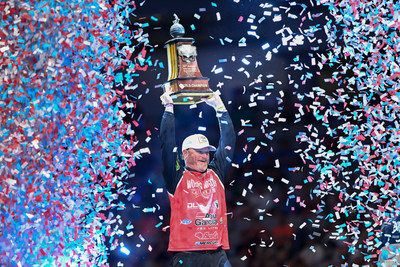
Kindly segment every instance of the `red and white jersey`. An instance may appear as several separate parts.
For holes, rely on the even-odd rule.
[[[169,194],[171,205],[171,212],[170,229],[171,231],[168,251],[174,251],[201,250],[212,250],[221,247],[224,249],[229,249],[226,209],[225,190],[223,185],[217,175],[213,170],[209,169],[203,173],[193,171],[185,170],[179,182],[173,195]]]
[[[165,111],[161,122],[160,133],[163,167],[163,174],[170,200],[171,208],[169,251],[214,250],[221,246],[225,250],[229,249],[226,209],[225,191],[223,183],[230,167],[235,145],[236,138],[231,119],[228,112],[221,112],[221,116],[217,116],[220,129],[220,137],[218,147],[208,167],[207,171],[203,173],[185,168],[183,163],[180,161],[176,146],[175,137],[175,121],[173,113]]]

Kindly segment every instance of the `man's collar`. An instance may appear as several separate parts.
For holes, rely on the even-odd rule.
[[[202,172],[195,170],[189,167],[184,166],[186,167],[184,168],[190,171],[201,173],[203,173],[207,172],[208,168],[207,169],[206,171]]]

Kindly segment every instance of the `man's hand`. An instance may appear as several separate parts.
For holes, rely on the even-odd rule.
[[[212,107],[217,111],[223,112],[226,111],[225,105],[224,104],[220,96],[220,92],[218,91],[216,92],[214,92],[212,96],[209,98],[203,98],[203,99],[206,103]]]
[[[163,105],[166,106],[171,105],[169,104],[173,104],[173,99],[172,101],[171,95],[173,92],[172,88],[169,86],[165,88],[165,91],[160,97],[161,100]]]

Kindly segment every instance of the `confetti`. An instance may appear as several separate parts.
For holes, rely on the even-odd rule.
[[[259,214],[241,219],[248,221],[268,222],[267,210],[283,204],[290,213],[302,208],[313,213],[304,222],[287,224],[295,230],[312,228],[308,238],[326,237],[347,244],[351,255],[362,249],[365,261],[372,262],[379,254],[380,225],[398,215],[399,124],[400,94],[398,54],[399,5],[393,1],[293,1],[276,5],[264,3],[232,17],[232,26],[246,26],[237,36],[224,32],[215,37],[215,44],[233,53],[212,58],[211,78],[221,91],[235,82],[243,102],[224,92],[238,124],[237,135],[240,145],[237,158],[227,159],[240,174],[230,183],[243,193],[236,206],[248,208],[248,200],[260,199]],[[107,261],[107,251],[129,249],[123,245],[121,236],[138,237],[144,243],[143,235],[134,235],[134,221],[122,227],[122,218],[115,215],[112,210],[124,210],[128,206],[147,216],[159,209],[159,205],[132,204],[137,188],[128,188],[125,180],[136,176],[125,171],[153,152],[150,148],[158,133],[144,129],[145,140],[134,139],[148,122],[136,117],[126,124],[136,111],[136,104],[152,91],[149,80],[141,80],[141,72],[156,68],[164,69],[164,63],[150,55],[150,51],[163,44],[150,45],[148,30],[160,28],[161,17],[133,18],[128,15],[136,11],[135,1],[74,1],[67,2],[27,2],[20,5],[7,2],[0,5],[2,23],[0,27],[0,111],[2,115],[0,134],[0,211],[3,235],[0,239],[0,263],[16,265],[72,265],[78,258],[80,264],[101,265]],[[282,152],[277,143],[289,132],[296,131],[295,138],[301,148],[294,151],[300,159],[300,165],[289,165],[284,155],[289,151],[269,158],[269,153]],[[212,19],[220,25],[230,18],[222,6],[211,1]],[[189,16],[196,20],[205,20],[207,8],[200,8]],[[144,180],[159,193],[165,193],[154,178]],[[262,176],[266,194],[256,192],[262,184],[252,182]],[[280,184],[289,195],[277,197],[276,184]],[[274,172],[285,171],[286,180],[263,167],[267,164]],[[260,246],[274,247],[277,242],[260,240]],[[318,244],[307,245],[309,250],[318,254]],[[151,245],[143,244],[143,251],[155,253]],[[129,206],[119,200],[120,195],[128,197]],[[194,34],[201,25],[190,24],[190,28]],[[155,222],[153,228],[161,228],[164,222]],[[316,203],[312,208],[304,195]],[[237,84],[239,75],[246,83]],[[198,131],[206,131],[206,126],[199,126]],[[144,141],[147,147],[135,148]],[[144,86],[147,90],[134,96]],[[286,65],[283,70],[278,69],[279,64]],[[348,255],[340,255],[346,263]],[[260,164],[259,157],[268,158]],[[152,3],[144,0],[140,6]],[[135,137],[128,141],[124,135]],[[162,79],[158,70],[157,82]],[[246,168],[253,163],[257,168]],[[243,56],[237,50],[247,51]]]
[[[81,264],[92,265],[103,265],[107,260],[105,237],[110,234],[108,227],[113,220],[111,212],[107,218],[104,211],[108,209],[124,209],[126,204],[114,202],[116,192],[128,194],[133,191],[122,186],[123,177],[127,178],[126,174],[112,178],[111,171],[134,165],[134,146],[125,140],[123,133],[130,130],[132,126],[122,122],[127,115],[121,108],[120,92],[112,89],[111,81],[121,82],[121,75],[113,73],[125,59],[115,57],[114,53],[130,31],[116,22],[126,15],[119,8],[102,1],[32,2],[15,6],[14,2],[3,3],[0,8],[3,14],[0,29],[0,60],[2,70],[0,88],[2,95],[0,101],[1,122],[0,153],[0,173],[3,178],[0,182],[0,218],[2,227],[0,241],[0,263],[7,265],[60,265],[74,264],[78,258]],[[136,58],[131,51],[120,51],[145,68],[149,62],[142,61],[144,49]],[[138,27],[134,38],[141,43],[148,42]],[[124,7],[134,10],[135,6],[127,2]],[[115,156],[121,156],[121,162],[115,162]],[[117,47],[109,45],[112,38]],[[116,229],[118,235],[124,232]],[[110,244],[115,239],[111,235]]]

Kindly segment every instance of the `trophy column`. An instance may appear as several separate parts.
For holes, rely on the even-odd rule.
[[[173,92],[171,96],[173,100],[174,104],[195,104],[203,101],[202,98],[208,98],[214,93],[209,87],[209,80],[207,77],[203,77],[199,69],[197,62],[197,53],[196,48],[193,44],[195,39],[191,38],[183,37],[185,31],[183,26],[179,22],[179,18],[174,14],[175,18],[174,23],[170,29],[170,33],[173,39],[167,41],[164,47],[167,48],[168,68],[169,73],[167,82],[163,84],[164,91],[166,87],[171,87]]]

